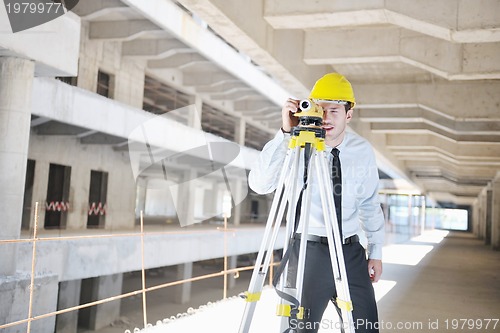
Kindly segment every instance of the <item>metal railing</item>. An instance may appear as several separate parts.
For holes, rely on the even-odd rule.
[[[142,210],[140,213],[140,233],[127,233],[92,235],[67,236],[49,237],[38,237],[38,227],[39,203],[35,202],[35,208],[33,237],[28,239],[16,239],[0,240],[0,244],[11,243],[24,243],[31,242],[33,245],[32,252],[31,271],[29,293],[28,316],[24,319],[0,325],[0,330],[11,327],[27,323],[27,333],[31,333],[31,323],[34,321],[90,307],[142,294],[142,310],[143,314],[144,328],[148,326],[147,316],[146,297],[146,293],[169,287],[183,284],[222,276],[224,277],[223,298],[227,298],[227,291],[228,287],[227,278],[229,274],[236,274],[238,277],[240,272],[254,269],[254,266],[247,266],[228,269],[227,258],[227,232],[233,231],[227,227],[227,217],[224,218],[224,228],[216,228],[224,233],[224,269],[218,272],[198,276],[157,285],[146,288],[145,277],[144,254],[144,236],[147,234],[170,234],[189,233],[187,232],[158,231],[146,233],[144,231],[144,218]],[[125,236],[141,236],[141,276],[142,288],[137,290],[71,307],[66,308],[44,314],[33,316],[33,295],[35,284],[36,247],[38,242],[43,241],[86,239],[122,237]],[[280,264],[273,261],[270,263],[269,284],[272,284],[273,272],[273,266]]]

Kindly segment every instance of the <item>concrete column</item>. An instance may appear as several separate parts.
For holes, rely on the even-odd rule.
[[[493,217],[493,193],[492,188],[488,186],[486,189],[486,204],[485,202],[486,208],[485,216],[484,231],[484,240],[485,244],[491,244],[492,240]]]
[[[144,70],[143,65],[138,62],[131,59],[121,58],[121,61],[114,61],[119,67],[115,72],[115,90],[114,99],[130,106],[137,108],[142,109],[144,97]],[[116,47],[121,48],[118,43]]]
[[[195,181],[197,173],[196,170],[185,170],[183,177],[183,182],[179,183],[177,203],[176,205],[177,213],[181,227],[182,226],[190,225],[194,223],[194,213],[195,195],[196,181]]]
[[[493,197],[492,190],[489,186],[486,188],[485,195],[485,215],[484,228],[485,244],[489,246],[492,242],[492,225],[493,203],[492,201]]]
[[[191,288],[192,282],[187,282],[180,285],[176,286],[176,290],[175,297],[176,302],[180,304],[185,304],[190,301],[191,292]],[[181,280],[188,279],[192,277],[193,263],[189,262],[187,263],[181,264],[177,266],[177,280]]]
[[[476,197],[472,206],[473,217],[471,218],[473,219],[472,224],[472,232],[477,238],[478,236],[478,224],[479,214],[478,209],[479,211],[479,205],[478,200]]]
[[[419,211],[421,212],[420,219],[421,228],[420,232],[422,235],[425,231],[426,217],[426,197],[424,196],[422,196],[421,210]]]
[[[35,163],[35,170],[33,190],[33,207],[30,220],[30,228],[34,228],[34,206],[36,202],[39,202],[39,229],[43,228],[45,217],[45,205],[47,193],[48,181],[48,177],[49,173],[50,163],[44,160],[37,159]]]
[[[246,127],[246,123],[245,119],[241,118],[240,117],[239,122],[236,123],[235,128],[235,134],[234,141],[239,144],[244,146],[245,144]]]
[[[386,233],[391,233],[393,232],[393,228],[391,223],[390,222],[389,210],[390,210],[389,204],[390,198],[390,194],[386,193],[384,196],[384,203],[382,207],[383,209],[384,220]]]
[[[120,306],[121,300],[109,302],[97,306],[95,310],[95,322],[94,329],[97,330],[109,325],[119,318],[120,312]],[[105,276],[98,277],[99,282],[98,287],[98,299],[102,299],[113,296],[120,295],[122,292],[123,278],[123,274],[122,273]]]
[[[108,177],[108,183],[107,208],[105,223],[105,229],[110,230],[119,228],[124,229],[133,228],[135,221],[134,222],[136,197],[136,185],[130,168],[116,168],[116,170],[109,170]],[[112,193],[122,193],[118,196],[110,195]]]
[[[240,202],[242,203],[236,205],[233,209],[232,216],[232,223],[235,225],[240,225],[241,221],[241,217],[242,211],[243,202]],[[232,193],[233,198],[239,198],[242,196],[243,186],[246,186],[241,180],[237,179],[235,181],[235,187],[234,192],[236,193]]]
[[[203,104],[202,100],[200,96],[197,95],[192,98],[192,103],[193,103],[195,107],[189,109],[188,120],[188,126],[190,126],[196,129],[200,129],[202,128],[201,124],[202,110]]]
[[[64,281],[60,282],[59,287],[58,302],[57,309],[60,310],[80,305],[81,280],[72,280],[70,281]],[[73,311],[57,315],[56,320],[56,332],[61,333],[77,333],[78,323],[78,311]]]
[[[474,230],[474,234],[475,234],[477,238],[481,239],[481,224],[482,220],[481,207],[481,193],[479,193],[475,202],[476,213],[477,217],[476,225],[476,229]]]
[[[410,193],[408,196],[408,208],[407,227],[407,234],[409,235],[413,234],[412,225],[413,221],[413,217],[412,210],[413,204],[412,199],[413,201],[413,197]]]
[[[204,211],[206,216],[213,216],[217,215],[216,209],[217,201],[216,195],[214,195],[215,184],[216,183],[212,182],[210,184],[211,188],[208,188],[204,190],[205,192],[203,196],[203,203]]]
[[[28,153],[30,126],[32,85],[34,74],[34,61],[9,57],[0,57],[0,131],[1,135],[0,148],[0,184],[2,184],[2,191],[0,191],[0,211],[2,215],[2,226],[0,230],[0,239],[18,239],[20,235],[22,216],[26,169]],[[0,244],[0,275],[13,275],[16,270],[14,245]]]
[[[245,119],[241,118],[236,122],[235,127],[234,141],[239,144],[244,146],[245,144],[246,127],[246,123]],[[239,225],[241,220],[242,202],[234,207],[232,214],[231,220],[234,225]],[[234,193],[232,193],[233,198],[241,198],[243,189],[243,186],[247,186],[245,181],[244,185],[241,180],[235,179],[235,188],[233,189]]]
[[[228,257],[228,268],[229,270],[234,269],[237,267],[237,257],[239,256],[232,256]],[[234,288],[236,283],[236,279],[234,277],[235,274],[234,273],[228,275],[228,289],[230,289]]]
[[[136,208],[135,215],[137,219],[140,218],[140,213],[141,211],[145,211],[146,200],[147,186],[147,182],[146,178],[142,177],[139,177],[136,182],[136,196],[137,194],[136,203]]]
[[[82,303],[86,303],[122,294],[123,273],[110,275],[84,280],[81,286],[81,299]],[[99,330],[112,323],[119,318],[120,312],[120,300],[116,300],[80,310],[79,323],[83,326],[92,330]]]
[[[73,164],[71,172],[71,186],[74,190],[70,192],[69,203],[70,201],[70,208],[68,215],[66,226],[66,229],[71,230],[77,230],[86,229],[88,219],[89,197],[91,170],[87,167],[77,164]]]
[[[491,203],[492,201],[491,210],[491,245],[492,249],[496,250],[500,250],[500,171],[498,171],[495,177],[491,183],[492,198]]]
[[[210,211],[215,215],[220,214],[218,204],[218,195],[219,187],[217,182],[213,182],[212,184],[212,188],[209,190],[210,194],[205,196],[211,201],[207,203],[210,207]]]
[[[479,215],[478,238],[480,239],[484,239],[485,235],[486,225],[486,196],[485,189],[483,189],[480,193],[478,197],[479,209]]]
[[[31,277],[25,273],[17,273],[8,277],[0,275],[0,325],[23,320],[28,318],[28,309]],[[38,273],[35,278],[34,283],[34,294],[32,306],[32,317],[38,316],[56,311],[57,307],[58,281],[57,275],[50,274]],[[46,318],[36,320],[31,323],[31,332],[35,333],[51,333],[55,332],[55,316],[51,316]],[[27,332],[27,322],[0,330],[3,333],[12,333]]]
[[[432,203],[432,210],[434,214],[433,213],[432,220],[431,229],[434,230],[436,225],[436,205],[434,201]]]

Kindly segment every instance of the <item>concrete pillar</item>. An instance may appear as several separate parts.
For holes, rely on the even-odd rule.
[[[477,198],[477,228],[476,232],[478,240],[479,239],[481,239],[482,218],[482,209],[481,194],[479,194]]]
[[[245,119],[241,118],[240,117],[239,122],[238,121],[235,125],[235,132],[234,141],[239,144],[244,146],[245,144],[246,127],[246,123]]]
[[[188,120],[188,126],[190,126],[196,129],[202,129],[201,123],[202,111],[203,103],[201,97],[197,95],[195,95],[192,99],[192,103],[193,103],[195,107],[189,109]]]
[[[181,226],[191,225],[194,224],[194,212],[195,198],[196,182],[197,170],[185,170],[183,176],[183,181],[179,184],[177,202],[176,207],[179,220]]]
[[[212,186],[209,188],[204,189],[203,202],[203,209],[206,216],[213,216],[217,215],[216,208],[216,196],[212,194],[214,193],[214,184],[212,181],[209,186]]]
[[[97,277],[98,278],[87,279],[82,281],[81,290],[81,302],[86,303],[122,294],[123,273],[110,275]],[[99,330],[109,325],[119,318],[120,312],[120,299],[79,310],[79,324],[91,330]]]
[[[472,206],[472,220],[473,218],[472,225],[472,232],[477,238],[478,236],[478,226],[479,226],[478,222],[479,216],[479,202],[477,198],[476,198]]]
[[[204,198],[206,199],[205,203],[207,210],[205,211],[210,212],[210,216],[220,214],[218,204],[218,183],[216,182],[212,182],[211,185],[212,187],[209,189],[207,189]]]
[[[185,304],[190,301],[191,292],[191,288],[192,282],[187,282],[180,285],[176,286],[175,299],[176,303],[181,304]],[[188,279],[192,277],[193,263],[189,262],[187,263],[181,264],[177,266],[177,280],[181,280]]]
[[[422,235],[425,231],[426,217],[426,197],[424,196],[421,197],[422,200],[420,214],[420,220],[421,228],[420,232]]]
[[[60,310],[72,307],[79,305],[81,288],[81,280],[73,280],[69,281],[63,281],[59,283],[59,289],[57,309]],[[72,311],[61,314],[56,316],[56,333],[77,333],[78,325],[78,311]]]
[[[436,205],[434,201],[432,201],[432,208],[433,214],[432,218],[431,229],[434,230],[436,225]]]
[[[413,216],[412,212],[413,204],[412,199],[413,201],[413,197],[410,193],[408,196],[408,208],[407,227],[407,234],[410,235],[413,233],[412,226],[413,220]]]
[[[383,213],[384,217],[384,222],[386,226],[389,224],[389,211],[388,200],[389,194],[385,194],[384,197]]]
[[[145,212],[146,201],[147,185],[147,179],[143,177],[138,177],[137,181],[136,182],[136,208],[135,215],[137,219],[140,218],[140,213],[141,211]]]
[[[485,209],[484,232],[485,245],[490,245],[492,242],[492,216],[494,207],[493,206],[493,201],[492,203],[493,196],[491,187],[487,186],[485,193]]]
[[[389,193],[385,194],[385,198],[383,208],[386,232],[389,233],[390,233],[394,232],[393,228],[393,224],[391,223],[390,214],[390,202],[391,194],[387,194]]]
[[[36,202],[39,202],[39,229],[42,229],[45,218],[45,205],[47,193],[49,171],[50,163],[44,160],[35,159],[35,170],[33,190],[33,207],[30,220],[30,228],[33,228],[34,224],[34,206]]]
[[[234,269],[237,267],[237,257],[239,256],[232,256],[228,257],[228,268],[229,270]],[[236,283],[236,279],[234,277],[235,274],[233,273],[228,275],[228,289],[230,289],[234,288]]]
[[[0,211],[2,215],[2,226],[0,230],[0,239],[19,239],[22,221],[23,202],[30,130],[32,85],[34,74],[34,62],[29,60],[10,57],[0,57],[0,131],[1,135],[0,148],[0,183],[2,187],[0,194]],[[0,275],[13,275],[16,270],[14,245],[1,244],[0,253]]]
[[[85,165],[75,164],[71,166],[71,187],[74,191],[70,191],[70,198],[69,196],[70,208],[67,219],[66,229],[71,230],[79,230],[86,229],[88,219],[89,197],[90,186],[91,170]]]
[[[8,277],[0,275],[0,325],[28,319],[30,285],[31,277],[25,273],[17,273]],[[35,278],[34,283],[32,310],[32,317],[38,316],[56,311],[57,307],[58,279],[57,275],[38,273]],[[55,316],[51,316],[46,318],[36,320],[31,322],[31,332],[42,333],[51,333],[55,332]],[[3,333],[12,333],[27,332],[27,323],[17,325],[8,327],[0,330]]]
[[[120,314],[120,306],[121,300],[109,302],[95,306],[95,322],[94,329],[97,330],[109,325],[119,318]],[[123,274],[121,273],[105,276],[100,276],[98,279],[99,282],[98,287],[98,299],[102,299],[122,294]]]
[[[131,59],[121,58],[120,62],[118,59],[114,62],[119,68],[115,70],[115,84],[114,99],[130,106],[137,108],[142,109],[144,97],[144,75],[145,77],[144,69],[141,64]],[[118,43],[115,48],[121,48]],[[116,55],[115,51],[112,55]]]
[[[500,250],[500,171],[498,171],[495,177],[491,183],[492,198],[491,203],[492,201],[491,210],[491,247],[495,250]]]
[[[236,205],[233,209],[232,216],[232,223],[235,225],[240,225],[241,221],[241,217],[242,211],[243,202],[240,202],[242,203]],[[239,198],[242,196],[243,186],[247,186],[241,180],[237,179],[236,178],[235,183],[234,193],[232,193],[233,198]]]
[[[480,239],[484,239],[485,235],[486,225],[486,196],[485,189],[483,189],[480,193],[478,197],[479,209],[479,215],[478,238]]]

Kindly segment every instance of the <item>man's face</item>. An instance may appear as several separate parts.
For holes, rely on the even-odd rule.
[[[323,120],[323,126],[322,126],[325,131],[325,143],[330,146],[334,147],[342,142],[347,124],[349,123],[352,117],[352,109],[346,112],[345,109],[345,105],[331,102],[324,101],[320,101],[318,104],[322,107],[324,111]]]

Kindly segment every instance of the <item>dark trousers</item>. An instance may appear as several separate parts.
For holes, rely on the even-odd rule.
[[[334,324],[327,321],[322,322],[322,317],[329,301],[337,297],[328,245],[323,243],[307,241],[306,259],[301,306],[310,311],[309,318],[291,324],[291,328],[297,328],[297,332],[317,332],[319,328],[335,328]],[[373,287],[369,276],[365,248],[358,242],[343,245],[343,252],[345,261],[350,294],[353,305],[353,316],[356,333],[367,332],[378,332],[378,316]],[[289,260],[289,277],[295,275],[300,245],[300,241],[295,241]]]

